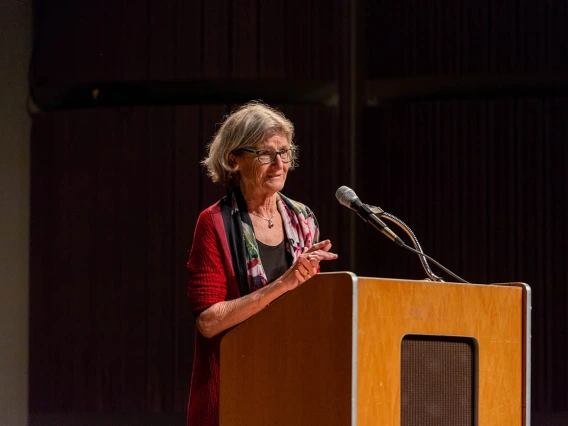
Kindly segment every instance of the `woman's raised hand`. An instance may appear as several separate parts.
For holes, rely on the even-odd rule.
[[[333,260],[337,258],[337,254],[329,252],[332,246],[330,240],[324,240],[308,248],[304,248],[303,252],[298,257],[294,263],[287,272],[283,275],[282,279],[290,283],[292,289],[308,280],[319,272],[319,263],[323,260]]]

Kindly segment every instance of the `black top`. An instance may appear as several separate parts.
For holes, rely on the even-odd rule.
[[[269,246],[257,240],[257,244],[259,249],[259,253],[265,273],[267,277],[267,283],[271,282],[283,275],[288,268],[288,265],[285,247],[285,240],[276,246]]]

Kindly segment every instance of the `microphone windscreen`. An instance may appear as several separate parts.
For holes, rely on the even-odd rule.
[[[339,202],[346,207],[351,208],[353,207],[351,206],[353,202],[354,201],[358,199],[358,198],[355,192],[350,188],[346,186],[341,186],[336,192],[336,197]]]

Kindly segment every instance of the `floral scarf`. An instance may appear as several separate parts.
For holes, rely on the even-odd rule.
[[[230,253],[241,297],[267,285],[267,278],[262,263],[252,223],[247,209],[246,202],[238,186],[230,191],[220,202],[221,212]],[[319,241],[319,227],[316,217],[310,209],[301,203],[291,200],[278,192],[277,197],[277,207],[282,219],[286,241],[286,250],[288,263],[292,264],[305,247],[310,247]]]

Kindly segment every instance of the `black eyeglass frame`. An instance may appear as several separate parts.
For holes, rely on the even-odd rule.
[[[283,163],[289,163],[293,162],[295,158],[295,154],[297,151],[297,147],[292,147],[276,151],[271,149],[267,149],[257,150],[250,148],[240,148],[234,151],[236,152],[243,151],[253,153],[257,156],[258,161],[262,164],[271,164],[275,160],[277,155],[279,155]],[[269,162],[263,162],[260,160],[261,152],[265,153],[269,152],[273,153]],[[291,152],[289,159],[285,161],[281,155],[289,151]]]

